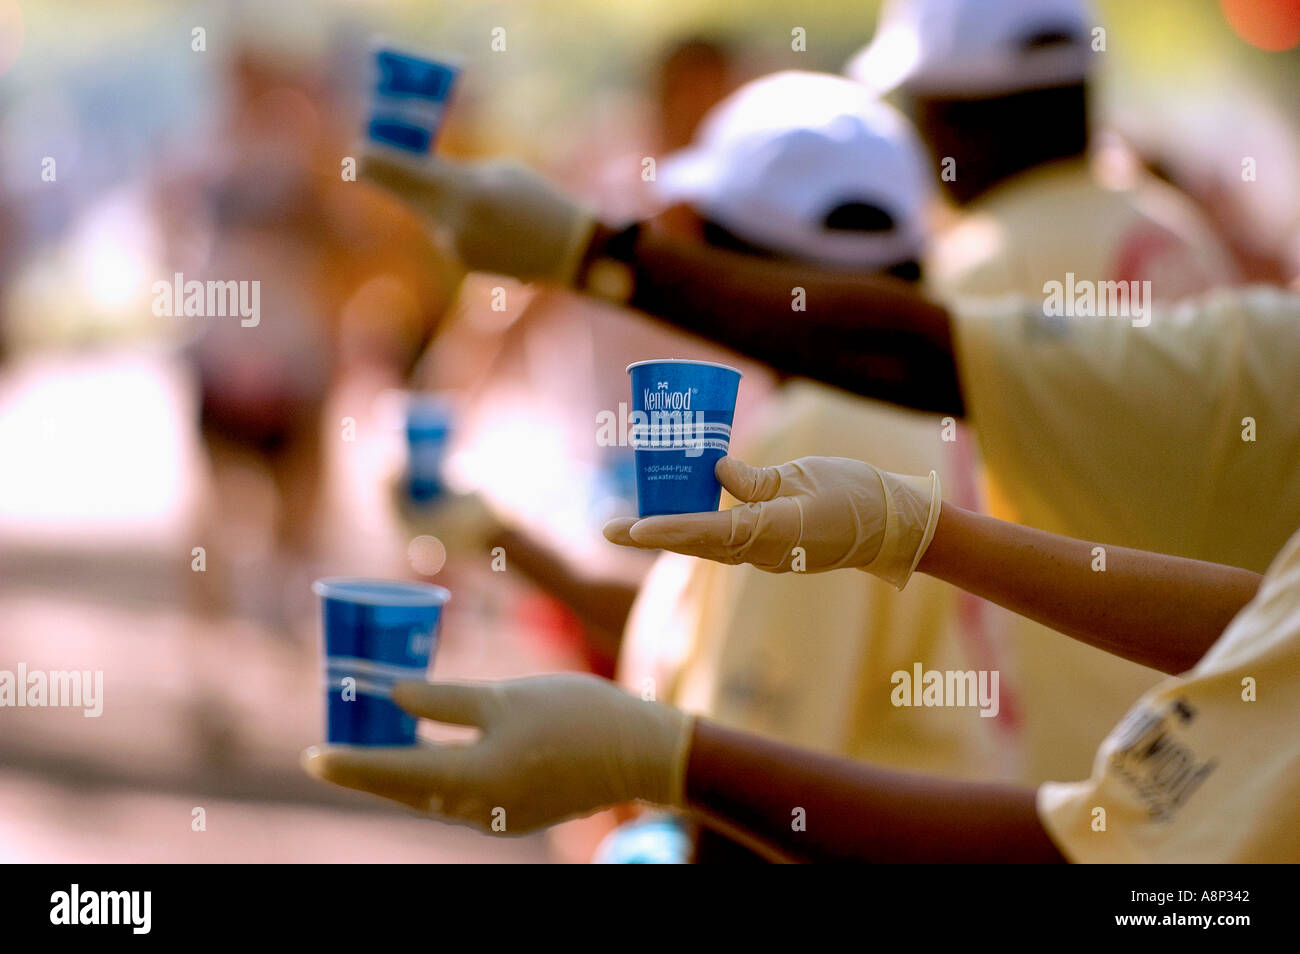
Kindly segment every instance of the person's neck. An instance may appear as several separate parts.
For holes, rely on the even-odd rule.
[[[939,167],[941,184],[947,196],[959,206],[968,204],[1005,181],[1041,165],[1086,155],[1088,147],[1088,84],[1081,82],[1054,87],[1017,91],[995,96],[971,98],[914,94],[911,104],[926,144]]]
[[[1055,162],[1084,159],[1087,154],[1087,145],[1074,146],[1053,151],[1039,149],[1029,153],[1022,153],[990,170],[985,175],[961,177],[943,183],[947,197],[955,204],[960,207],[969,205],[1004,183],[1024,173]]]

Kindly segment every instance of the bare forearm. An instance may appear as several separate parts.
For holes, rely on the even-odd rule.
[[[920,563],[918,569],[1103,650],[1168,673],[1180,673],[1190,669],[1221,634],[1234,615],[1256,594],[1261,578],[1257,573],[1222,565],[1072,539],[975,514],[945,503],[932,543]]]
[[[518,570],[542,590],[568,607],[586,627],[598,650],[612,657],[617,655],[624,627],[637,593],[637,587],[615,580],[590,578],[575,571],[569,563],[552,548],[519,531],[503,528],[490,542],[490,546],[504,548],[512,567]]]
[[[802,861],[849,860],[882,863],[961,862],[1058,862],[1063,860],[1037,818],[1033,790],[1011,786],[961,782],[896,772],[845,759],[820,755],[700,721],[695,726],[686,784],[687,806],[707,824],[775,860]]]
[[[857,275],[756,258],[676,240],[644,230],[634,253],[635,292],[629,304],[673,325],[722,344],[787,374],[806,376],[857,394],[921,410],[962,415],[964,410],[957,377],[947,310],[921,296],[911,285],[893,278]]]

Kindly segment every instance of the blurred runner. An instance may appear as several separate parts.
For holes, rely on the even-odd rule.
[[[314,647],[306,623],[314,611],[309,584],[319,574],[328,455],[322,415],[329,395],[346,378],[375,392],[405,380],[448,303],[448,284],[438,270],[436,254],[418,223],[367,188],[342,178],[339,159],[349,134],[335,123],[329,91],[310,66],[294,59],[272,61],[255,47],[237,51],[227,63],[226,113],[212,145],[162,185],[171,269],[187,282],[259,283],[257,320],[205,315],[175,317],[189,331],[186,352],[198,383],[200,431],[211,465],[209,493],[192,534],[206,548],[205,571],[187,573],[190,601],[199,617],[184,641],[192,728],[206,761],[218,766],[235,757],[235,732],[224,682],[213,678],[209,661],[224,652],[214,618],[249,616],[306,652]]]
[[[279,629],[293,625],[291,596],[310,575],[317,544],[324,465],[321,415],[327,395],[343,374],[362,374],[390,387],[406,378],[446,305],[447,288],[429,266],[433,253],[417,225],[368,190],[341,179],[338,158],[347,135],[330,124],[330,105],[311,75],[269,63],[247,50],[230,60],[228,109],[221,148],[205,154],[205,165],[165,185],[165,193],[175,199],[171,240],[173,264],[186,280],[260,282],[260,315],[255,323],[233,318],[195,317],[190,353],[199,383],[202,435],[213,460],[218,497],[201,538],[210,540],[241,517],[249,486],[229,482],[233,467],[263,466],[271,478],[275,502],[272,563],[243,583],[245,601],[250,587],[263,589],[252,609]],[[210,611],[223,611],[237,597],[228,574],[239,556],[229,539],[212,553],[210,572],[195,575],[201,603]]]

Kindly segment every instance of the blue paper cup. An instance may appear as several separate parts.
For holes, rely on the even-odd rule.
[[[371,142],[419,155],[431,154],[446,106],[459,73],[457,66],[395,49],[381,44],[374,51],[375,80],[371,92],[371,102],[366,134]]]
[[[432,395],[412,395],[407,404],[405,426],[407,449],[407,461],[403,483],[407,498],[418,506],[426,506],[435,502],[446,492],[443,476],[443,471],[453,424],[454,410],[448,400]]]
[[[635,456],[638,505],[640,517],[718,510],[721,488],[713,472],[717,461],[727,454],[741,371],[712,362],[679,359],[660,359],[632,363],[627,367],[632,389],[631,435]]]
[[[321,599],[325,663],[327,734],[328,742],[355,745],[413,745],[416,740],[416,720],[388,698],[395,683],[411,680],[424,681],[436,641],[442,609],[451,595],[447,589],[426,583],[329,577],[313,583],[313,590]]]

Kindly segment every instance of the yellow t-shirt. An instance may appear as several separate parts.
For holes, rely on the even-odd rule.
[[[993,296],[1016,294],[1042,311],[1048,282],[1056,282],[1074,305],[1077,290],[1120,281],[1143,297],[1124,300],[1137,320],[1146,320],[1151,305],[1236,280],[1228,254],[1190,203],[1174,190],[1143,174],[1103,180],[1087,160],[1050,163],[1005,181],[966,208],[957,224],[938,238],[926,271],[931,291],[952,303],[953,311],[979,313]],[[1168,429],[1147,427],[1138,456],[1116,426],[1153,402],[1177,401],[1179,390],[1154,396],[1166,384],[1118,361],[1115,352],[1081,332],[1072,360],[1122,375],[1128,387],[1091,398],[1085,385],[1065,393],[1023,384],[1035,373],[1026,356],[1042,341],[1070,335],[1071,324],[1097,320],[1081,317],[1040,324],[1005,325],[1000,374],[990,374],[989,346],[960,319],[955,321],[962,386],[985,465],[985,506],[995,516],[1064,534],[1118,543],[1126,541],[1113,530],[1131,525],[1132,510],[1117,489],[1170,480],[1166,470],[1134,465],[1159,444],[1174,457],[1216,453],[1222,447],[1171,443]],[[1085,773],[1098,741],[1135,698],[1157,682],[1161,674],[1073,641],[1030,620],[1017,619],[1008,627],[1009,650],[1019,667],[1019,686],[1024,707],[1025,782],[1033,783]],[[1158,496],[1157,515],[1146,521],[1156,532],[1131,545],[1175,553],[1183,529],[1178,515],[1203,508],[1202,500],[1146,493],[1143,506]],[[1270,533],[1250,542],[1262,566],[1282,542]],[[1103,471],[1114,494],[1099,490],[1095,476]],[[1015,427],[1017,447],[1009,449],[1004,436]],[[1231,550],[1216,557],[1234,563]],[[1165,382],[1181,390],[1186,381]]]
[[[1039,815],[1052,838],[1070,860],[1078,862],[1237,863],[1300,863],[1300,535],[1296,533],[1269,569],[1258,594],[1236,617],[1199,663],[1186,675],[1167,679],[1143,696],[1102,743],[1087,782],[1042,784],[1036,797]],[[1279,512],[1269,504],[1261,504],[1277,518]]]
[[[1033,307],[1009,300],[967,310],[955,321],[959,375],[986,464],[1006,489],[1018,521],[1053,532],[1264,571],[1300,518],[1300,294],[1259,286],[1221,290],[1156,311],[1148,328],[1121,318],[1049,319]]]
[[[746,566],[732,567],[670,554],[657,560],[632,612],[620,662],[620,678],[638,691],[654,688],[659,697],[727,725],[807,748],[901,768],[975,778],[1016,775],[1000,763],[998,753],[1015,724],[1013,677],[987,627],[982,642],[979,620],[957,589],[916,574],[902,592],[860,571],[847,569],[818,574],[771,574]],[[736,453],[751,464],[770,465],[809,455],[854,457],[901,474],[937,472],[948,496],[961,490],[959,443],[944,440],[953,430],[940,417],[903,411],[803,380],[779,390],[763,428]],[[978,708],[901,707],[891,704],[892,674],[920,662],[926,670],[996,669],[1001,673],[999,716],[981,716]]]

